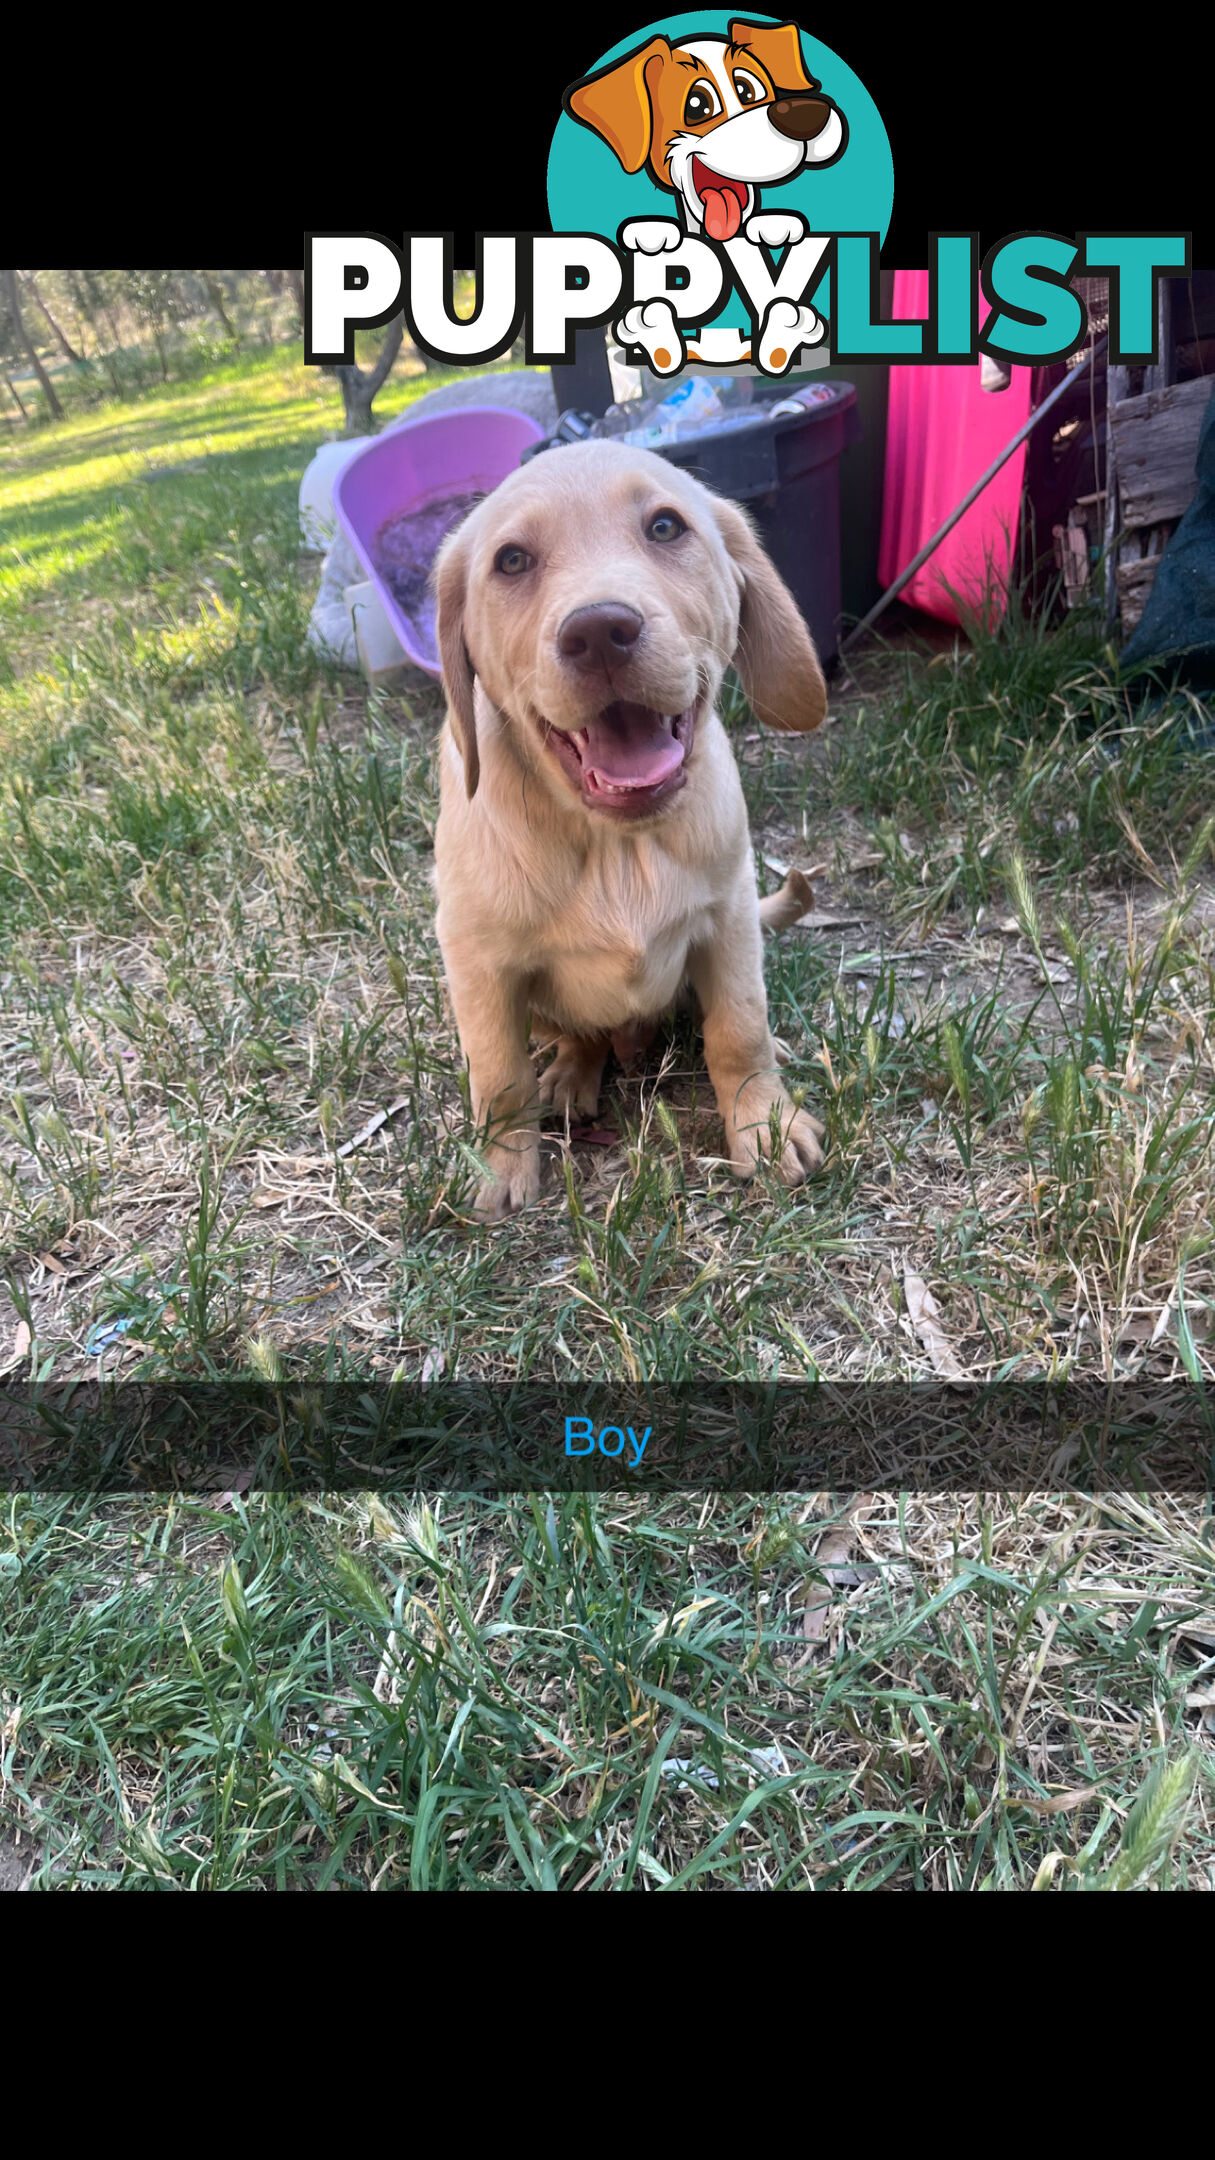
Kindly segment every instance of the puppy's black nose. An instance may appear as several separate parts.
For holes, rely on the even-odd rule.
[[[798,95],[778,95],[770,108],[771,123],[779,133],[795,141],[808,141],[819,135],[827,124],[831,113],[831,106],[821,98]]]
[[[606,602],[575,610],[562,622],[557,639],[560,654],[584,672],[594,672],[624,661],[643,630],[643,618],[635,609],[622,603]]]

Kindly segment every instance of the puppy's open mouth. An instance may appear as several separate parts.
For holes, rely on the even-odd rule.
[[[674,716],[624,701],[616,701],[585,723],[581,730],[566,732],[546,726],[545,742],[588,807],[623,817],[643,816],[664,803],[683,786],[687,759],[695,733],[695,707]]]
[[[710,239],[721,242],[733,239],[740,229],[751,191],[747,183],[718,175],[699,156],[693,155],[691,170],[692,185],[701,203],[706,233]]]

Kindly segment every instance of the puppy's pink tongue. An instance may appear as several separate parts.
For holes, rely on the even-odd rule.
[[[617,702],[586,725],[587,742],[582,753],[583,768],[605,786],[617,789],[653,788],[676,771],[684,760],[684,747],[659,714],[635,705]]]
[[[741,222],[741,210],[738,198],[733,190],[719,190],[710,188],[704,191],[702,199],[706,232],[711,239],[722,242],[732,239],[739,229]]]

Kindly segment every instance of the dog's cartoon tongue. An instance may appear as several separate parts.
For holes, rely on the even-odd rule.
[[[703,198],[706,230],[710,238],[719,242],[731,239],[738,231],[741,221],[738,199],[732,191],[709,189],[704,193]]]
[[[694,158],[692,171],[693,183],[702,203],[705,229],[709,239],[720,242],[731,240],[740,229],[747,193],[744,185],[716,174],[698,158]]]
[[[602,786],[614,790],[650,789],[669,778],[684,761],[684,745],[674,736],[672,720],[639,705],[617,702],[586,723],[582,762],[584,773]]]

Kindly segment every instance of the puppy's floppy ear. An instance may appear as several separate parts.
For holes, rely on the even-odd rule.
[[[472,798],[479,782],[479,756],[475,724],[474,669],[464,638],[467,573],[466,549],[458,529],[444,541],[436,563],[435,582],[437,597],[437,637],[444,687],[449,703],[449,716],[464,762],[467,796]]]
[[[768,727],[783,732],[807,732],[819,727],[827,711],[827,691],[816,649],[793,597],[762,548],[748,516],[736,504],[719,498],[713,503],[718,525],[741,583],[739,638],[734,663],[745,693],[757,718]]]
[[[653,138],[653,119],[651,96],[672,52],[667,37],[658,36],[602,71],[569,87],[563,100],[567,113],[606,141],[627,173],[639,172],[650,157]]]
[[[777,89],[788,91],[813,91],[821,86],[807,71],[801,49],[798,25],[790,20],[776,25],[737,20],[730,23],[728,33],[731,43],[747,48],[760,63]]]

